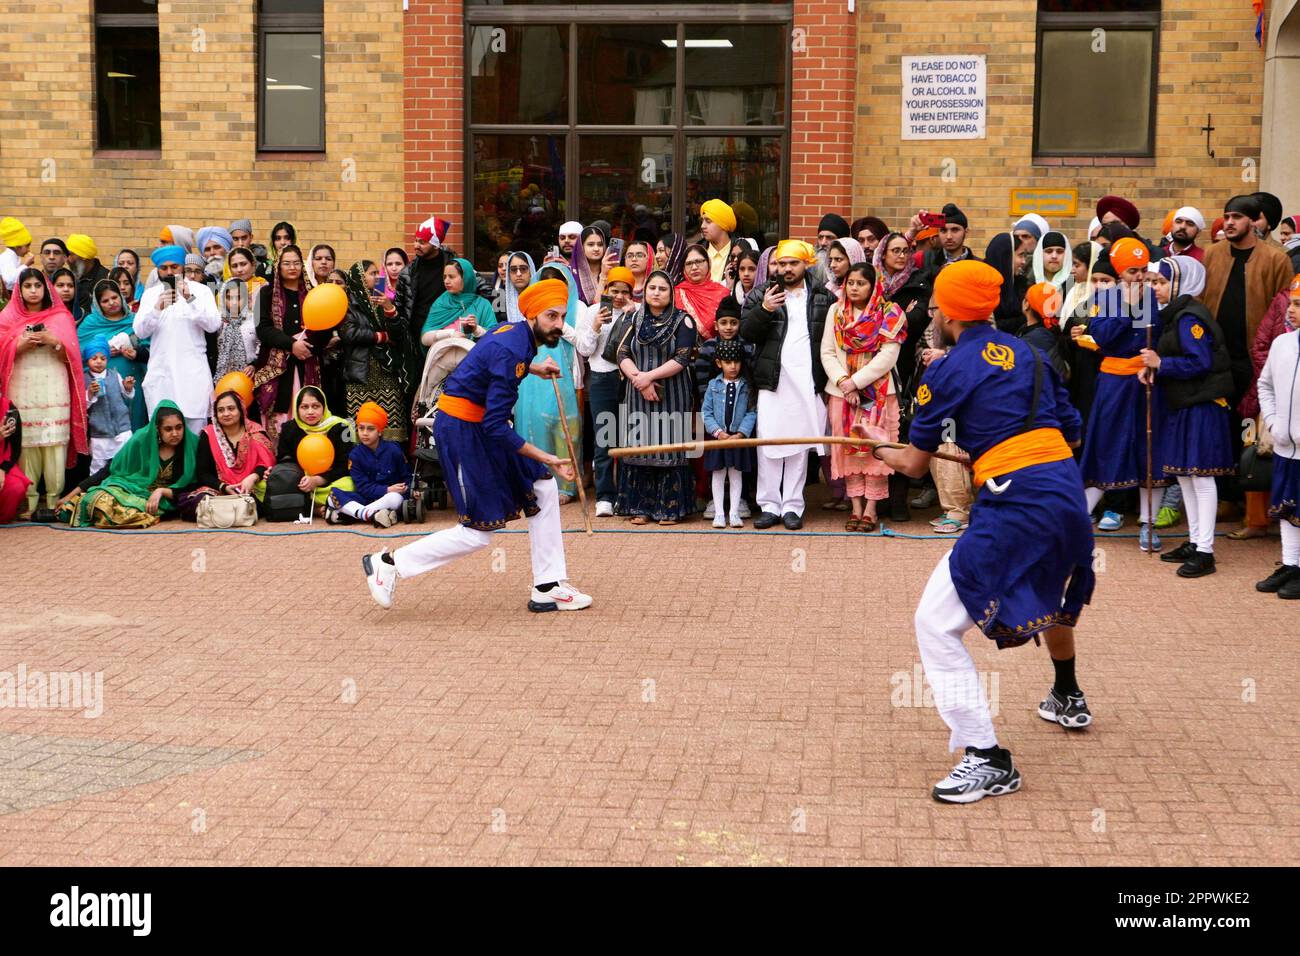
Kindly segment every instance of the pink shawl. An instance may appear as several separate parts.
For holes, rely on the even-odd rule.
[[[53,303],[51,307],[35,313],[27,311],[16,283],[15,294],[0,313],[0,391],[8,395],[10,381],[16,360],[18,339],[28,325],[44,323],[47,329],[57,337],[62,347],[61,355],[67,368],[70,400],[70,431],[68,449],[70,456],[89,453],[87,413],[79,343],[73,318],[57,295],[52,295]]]

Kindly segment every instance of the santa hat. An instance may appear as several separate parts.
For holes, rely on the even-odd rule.
[[[431,217],[422,223],[416,231],[416,238],[434,246],[440,248],[451,226],[449,221],[436,217]]]

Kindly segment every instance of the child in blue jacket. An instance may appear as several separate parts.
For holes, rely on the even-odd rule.
[[[756,402],[751,400],[752,388],[742,375],[745,353],[740,339],[719,340],[714,360],[721,372],[709,382],[704,396],[701,413],[706,432],[715,439],[752,437],[756,423]],[[725,528],[729,519],[731,528],[743,527],[741,512],[742,495],[741,491],[742,473],[753,472],[757,466],[754,448],[730,448],[726,449],[705,449],[703,467],[712,473],[714,518],[712,527]],[[730,484],[730,512],[725,511],[725,496],[728,480]]]
[[[339,489],[333,490],[327,503],[326,516],[329,523],[338,523],[340,514],[381,527],[390,527],[397,521],[400,510],[409,494],[407,481],[410,469],[398,445],[381,437],[388,420],[387,412],[375,402],[365,402],[355,415],[357,443],[349,453],[349,474],[355,490],[351,492]]]

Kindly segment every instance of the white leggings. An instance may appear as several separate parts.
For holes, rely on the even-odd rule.
[[[1086,487],[1085,493],[1087,508],[1090,513],[1094,510],[1105,494],[1105,490],[1097,487]],[[1141,523],[1149,523],[1151,519],[1147,495],[1144,487],[1139,487],[1139,511]]]
[[[930,685],[939,714],[951,730],[949,750],[962,749],[969,745],[983,750],[998,745],[985,691],[980,683],[974,662],[962,639],[965,632],[975,626],[953,586],[949,565],[950,551],[937,564],[926,586],[915,614],[917,642],[926,677]]]
[[[527,520],[534,585],[567,580],[567,575],[558,500],[559,495],[555,480],[547,477],[532,484],[540,511]],[[393,557],[400,578],[408,578],[427,572],[458,558],[488,546],[492,540],[492,534],[458,524],[426,536],[395,551]]]
[[[1284,519],[1280,522],[1282,553],[1282,560],[1283,564],[1295,567],[1300,565],[1300,527],[1291,524]]]
[[[363,506],[359,502],[351,501],[341,506],[340,511],[345,514],[363,521],[370,521],[380,510],[400,510],[405,500],[401,494],[396,492],[388,492],[380,498],[368,505]]]
[[[716,515],[723,515],[727,513],[724,509],[726,484],[730,483],[731,502],[730,515],[738,518],[740,513],[741,491],[742,476],[738,468],[713,470],[712,475],[713,507]]]
[[[1183,507],[1187,516],[1189,539],[1196,547],[1197,552],[1213,553],[1213,546],[1218,503],[1216,483],[1214,477],[1200,476],[1178,476],[1178,482],[1183,494]]]

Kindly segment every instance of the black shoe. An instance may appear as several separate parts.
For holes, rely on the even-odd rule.
[[[1188,560],[1196,551],[1195,545],[1191,542],[1187,541],[1170,551],[1160,555],[1160,560],[1172,563],[1182,563]]]
[[[771,528],[780,522],[781,518],[776,514],[764,511],[754,520],[753,527],[760,530]]]
[[[56,520],[56,514],[52,509],[42,508],[35,511],[30,519],[37,523],[54,523]]]
[[[802,517],[792,512],[787,512],[782,516],[781,521],[786,529],[794,531],[799,530],[803,527],[803,522]]]
[[[1286,600],[1295,600],[1300,599],[1300,574],[1293,577],[1277,591],[1278,598]]]
[[[911,518],[908,502],[910,495],[910,479],[905,475],[896,472],[888,477],[889,503],[889,516],[891,521],[898,522],[908,522]]]
[[[1300,567],[1290,565],[1280,564],[1267,578],[1256,583],[1255,587],[1257,591],[1264,593],[1277,593],[1290,581],[1300,579]]]
[[[982,750],[967,746],[962,759],[946,778],[938,783],[932,790],[932,796],[937,801],[955,803],[971,803],[988,796],[1014,792],[1021,787],[1021,776],[1013,764],[1009,751],[996,747]]]
[[[1195,551],[1177,570],[1177,575],[1186,578],[1195,578],[1215,573],[1216,567],[1214,553]]]
[[[1041,718],[1059,724],[1068,729],[1081,729],[1089,725],[1093,719],[1083,694],[1062,696],[1053,687],[1048,697],[1041,702],[1038,708],[1038,713]]]

